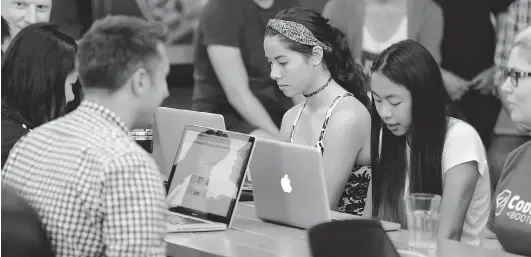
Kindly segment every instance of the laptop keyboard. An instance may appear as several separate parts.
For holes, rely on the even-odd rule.
[[[167,220],[171,225],[175,225],[194,224],[201,224],[206,223],[206,222],[199,220],[192,219],[180,216],[174,215],[167,215]]]

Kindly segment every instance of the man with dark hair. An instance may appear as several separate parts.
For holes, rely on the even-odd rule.
[[[109,16],[96,22],[80,40],[76,60],[76,65],[84,93],[84,99],[79,107],[64,117],[45,124],[31,131],[14,146],[2,172],[2,181],[16,189],[20,195],[31,203],[42,219],[57,256],[165,256],[165,213],[167,209],[164,199],[163,183],[156,165],[150,154],[143,150],[130,136],[130,129],[149,127],[153,122],[156,109],[168,95],[166,76],[169,71],[169,64],[164,45],[166,31],[164,27],[138,18],[122,16]]]

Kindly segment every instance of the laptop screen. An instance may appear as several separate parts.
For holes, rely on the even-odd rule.
[[[218,222],[228,223],[232,215],[243,180],[254,141],[253,137],[230,132],[195,126],[187,126],[183,133],[178,152],[173,164],[167,187],[167,202],[171,211],[194,216]]]

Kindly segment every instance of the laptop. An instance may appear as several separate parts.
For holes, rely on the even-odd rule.
[[[256,139],[254,153],[249,165],[250,172],[252,179],[252,185],[255,209],[257,217],[265,221],[304,229],[308,229],[318,224],[335,220],[366,219],[359,216],[331,211],[326,188],[321,152],[315,147],[261,139]],[[382,221],[382,225],[386,231],[400,230],[400,224]]]
[[[161,172],[165,176],[165,180],[168,177],[172,167],[172,162],[175,156],[185,126],[190,124],[208,127],[223,130],[225,130],[225,124],[223,116],[218,114],[199,112],[187,110],[163,107],[159,107],[156,112],[155,117],[155,123],[156,127],[153,130],[154,135],[153,156]]]
[[[166,199],[169,209],[167,217],[167,228],[169,232],[208,231],[224,230],[230,227],[236,207],[237,201],[240,195],[248,163],[253,151],[255,139],[251,136],[208,127],[193,125],[186,125],[172,166],[172,168],[166,188],[167,194]]]
[[[301,228],[309,228],[320,223],[332,220],[326,189],[321,154],[318,148],[262,139],[256,139],[255,149],[249,168],[252,179],[252,185],[255,209],[257,217],[265,221]]]

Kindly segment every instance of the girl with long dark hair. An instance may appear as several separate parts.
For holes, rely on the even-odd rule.
[[[442,195],[439,236],[475,245],[479,245],[479,235],[487,224],[490,206],[490,181],[484,146],[477,132],[468,124],[450,115],[450,98],[444,87],[440,69],[431,54],[418,41],[406,40],[395,44],[385,50],[374,62],[371,69],[371,90],[373,94],[371,140],[371,161],[373,170],[369,195],[365,215],[376,217],[380,219],[401,223],[404,228],[407,222],[403,198],[412,193],[429,193]]]
[[[286,96],[291,97],[301,94],[305,97],[305,101],[292,108],[284,115],[281,127],[281,138],[292,143],[316,146],[321,150],[323,156],[327,189],[331,208],[346,212],[362,215],[371,168],[365,166],[370,164],[370,144],[369,140],[370,126],[370,115],[367,108],[369,101],[365,85],[365,77],[361,67],[353,62],[345,37],[340,31],[329,25],[327,20],[314,10],[296,7],[278,13],[275,19],[269,20],[264,40],[264,50],[271,67],[270,77],[275,80]]]
[[[2,167],[7,158],[10,150],[17,141],[30,130],[67,113],[67,103],[75,98],[72,86],[77,80],[74,64],[75,55],[77,48],[75,40],[62,32],[54,25],[43,23],[28,25],[17,34],[2,57],[2,90],[1,94],[2,102]],[[70,105],[68,109],[74,109],[75,106]]]

